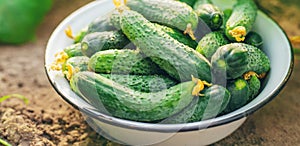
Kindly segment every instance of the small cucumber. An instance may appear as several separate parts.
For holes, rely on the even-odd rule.
[[[226,114],[227,113],[231,112],[241,107],[246,104],[249,100],[250,96],[250,88],[246,80],[242,79],[243,78],[238,78],[238,79],[231,81],[228,82],[227,87],[227,88],[231,95],[231,98],[228,105],[225,110]]]
[[[145,93],[133,90],[129,88],[119,84],[100,75],[92,72],[79,72],[73,76],[70,82],[71,88],[73,91],[92,104],[96,107],[102,112],[106,114],[110,114],[113,116],[125,119],[136,121],[142,121],[149,122],[163,119],[168,117],[180,111],[189,104],[195,98],[192,93],[195,83],[192,81],[181,83],[172,87],[168,89],[163,90],[159,92],[151,93]]]
[[[196,51],[189,47],[179,42],[170,36],[166,33],[157,28],[154,24],[149,21],[136,11],[129,10],[123,7],[119,7],[120,11],[120,22],[123,33],[146,55],[153,61],[162,69],[168,73],[171,77],[176,79],[179,81],[187,81],[191,79],[191,75],[193,75],[197,78],[210,82],[211,80],[210,64],[208,60],[202,55]]]
[[[244,42],[250,45],[254,46],[258,48],[262,48],[263,42],[263,40],[261,36],[257,33],[253,31],[250,31],[246,36],[246,38]]]
[[[152,92],[157,92],[162,90],[167,89],[177,84],[178,83],[171,79],[170,78],[170,77],[162,75],[129,75],[111,74],[99,74],[102,76],[109,79],[113,80],[113,81],[137,91],[149,93]]]
[[[247,44],[241,43],[237,43],[234,45],[244,48],[247,52],[248,60],[247,71],[252,71],[258,74],[263,74],[267,73],[270,69],[270,61],[267,55],[261,50],[254,46]]]
[[[215,31],[207,34],[200,40],[196,49],[196,50],[210,60],[213,55],[219,47],[230,43],[224,33],[220,31]]]
[[[249,87],[249,95],[250,95],[249,99],[248,103],[249,102],[255,98],[258,94],[260,90],[261,86],[261,84],[260,80],[256,75],[252,75],[248,81],[247,80]]]
[[[201,20],[205,22],[210,28],[210,29],[215,30],[219,29],[222,25],[223,23],[223,19],[224,15],[223,13],[217,6],[213,5],[212,1],[210,0],[197,0],[194,5],[193,7],[195,11]]]
[[[175,28],[171,28],[166,26],[155,23],[154,24],[155,26],[165,32],[173,38],[180,42],[181,43],[182,43],[192,48],[196,48],[197,46],[197,42],[190,37],[190,36],[183,34],[183,32]]]
[[[212,118],[214,118],[226,108],[230,100],[231,96],[228,90],[225,88],[219,85],[214,85],[202,91],[204,95],[199,97],[199,98],[194,99],[194,101],[179,113],[163,121],[163,123],[176,124],[180,123],[195,122]]]
[[[62,71],[65,76],[68,80],[70,80],[72,76],[78,72],[82,71],[86,71],[88,70],[88,66],[89,58],[85,56],[74,56],[76,57],[68,58],[67,60],[62,66]]]
[[[74,36],[74,42],[76,43],[81,42],[85,35],[95,32],[112,31],[117,29],[112,25],[112,23],[110,21],[110,15],[105,15],[107,16],[102,16],[97,18],[90,23],[86,28],[84,28],[80,31]]]
[[[222,30],[223,29],[227,28],[226,27],[226,24],[232,13],[232,9],[227,9],[223,10],[224,15],[223,20]]]
[[[86,35],[83,39],[81,43],[81,45],[82,53],[87,56],[90,57],[94,54],[99,51],[111,49],[122,49],[127,45],[130,43],[130,42],[127,37],[123,34],[121,30],[117,31],[112,31],[96,32]]]
[[[186,31],[187,29],[188,28],[192,30],[196,30],[198,23],[198,19],[197,15],[190,6],[184,3],[178,1],[172,0],[128,0],[126,4],[130,9],[136,11],[141,14],[147,19],[152,22],[156,22],[162,24],[175,28],[176,28],[182,31]]]
[[[98,52],[91,57],[89,63],[89,70],[99,73],[104,73],[123,74],[136,74],[141,75],[160,74],[164,74],[164,72],[154,63],[147,57],[140,53],[140,51],[136,50],[122,49],[124,50],[110,50],[102,51]]]
[[[64,51],[68,56],[69,58],[77,56],[83,56],[81,49],[81,43],[76,43],[78,44],[73,44],[65,48]]]
[[[258,9],[254,1],[252,0],[238,0],[236,4],[234,5],[232,13],[226,24],[226,29],[225,31],[227,36],[230,40],[239,42],[244,41],[246,36],[248,32],[250,32],[255,21],[257,16],[257,11]]]
[[[217,50],[211,58],[212,70],[215,77],[220,80],[223,78],[230,79],[234,79],[240,77],[247,71],[248,59],[248,55],[246,50],[242,47],[238,45],[232,44],[228,44],[218,48]]]

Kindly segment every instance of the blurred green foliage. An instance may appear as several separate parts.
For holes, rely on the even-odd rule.
[[[46,14],[50,9],[52,5],[52,0],[0,0],[0,43],[19,44],[32,40],[33,36],[34,38],[36,28],[41,22]]]

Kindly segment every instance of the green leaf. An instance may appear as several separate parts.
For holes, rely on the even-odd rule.
[[[8,146],[12,146],[12,145],[0,138],[0,145]]]
[[[8,95],[7,95],[0,97],[0,103],[12,97],[18,98],[23,100],[26,105],[27,103],[28,105],[29,101],[25,96],[18,94],[10,94]]]

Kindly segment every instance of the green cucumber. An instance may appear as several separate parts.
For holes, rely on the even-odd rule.
[[[119,7],[120,11],[120,23],[123,33],[146,55],[162,69],[168,73],[171,77],[176,79],[179,81],[186,81],[191,80],[191,75],[193,75],[197,78],[210,82],[211,80],[210,64],[208,60],[202,55],[196,51],[189,47],[179,42],[173,38],[166,33],[157,28],[154,24],[149,21],[136,11],[129,10],[123,7]]]
[[[261,87],[261,83],[258,77],[254,75],[255,76],[250,76],[252,77],[248,80],[249,90],[249,96],[250,94],[249,100],[248,102],[252,100],[257,96],[259,92]]]
[[[226,24],[232,13],[232,9],[227,9],[223,10],[224,15],[223,20],[222,30],[223,29],[227,28],[226,27]]]
[[[122,74],[136,74],[141,75],[160,74],[164,74],[164,72],[154,63],[147,57],[140,53],[140,51],[136,50],[122,49],[124,50],[110,50],[102,51],[98,52],[91,57],[89,63],[89,70],[99,73],[103,73]]]
[[[156,22],[162,24],[184,31],[186,30],[188,25],[189,25],[190,23],[192,31],[196,29],[198,24],[198,19],[197,15],[193,10],[191,7],[184,3],[178,1],[170,0],[128,0],[126,4],[130,9],[136,11],[141,14],[147,19],[152,22]]]
[[[226,108],[230,100],[231,96],[228,90],[225,88],[219,85],[214,85],[202,91],[204,94],[204,96],[200,96],[199,98],[194,99],[194,101],[179,113],[169,118],[164,120],[163,123],[176,124],[180,123],[195,122],[212,118],[214,118]]]
[[[270,61],[268,57],[263,51],[256,47],[248,44],[240,43],[235,43],[234,45],[238,47],[240,47],[244,48],[247,52],[248,60],[247,71],[252,71],[258,74],[262,74],[267,73],[270,69]]]
[[[190,37],[190,36],[183,34],[183,32],[175,28],[171,28],[163,25],[160,25],[156,23],[154,23],[155,26],[165,32],[173,38],[180,42],[181,43],[182,43],[192,48],[196,48],[197,46],[197,42]]]
[[[96,32],[86,35],[83,39],[81,43],[81,45],[82,53],[87,56],[90,57],[94,54],[99,51],[111,49],[122,49],[131,42],[127,39],[127,38],[122,32],[121,30],[117,31],[112,31]]]
[[[232,13],[226,24],[226,26],[225,31],[227,36],[230,40],[239,42],[244,41],[245,38],[248,32],[250,32],[256,19],[257,15],[258,8],[253,0],[238,0],[236,4],[235,4],[233,8]]]
[[[66,65],[68,64],[71,65],[75,72],[76,69],[77,72],[82,71],[86,71],[88,70],[88,66],[89,58],[85,56],[74,56],[76,57],[69,58],[63,66],[62,69],[63,72],[68,71],[68,69]]]
[[[185,3],[192,7],[196,1],[197,0],[178,0]]]
[[[213,5],[212,1],[210,0],[197,0],[194,5],[193,7],[195,11],[201,20],[205,22],[212,30],[216,30],[220,28],[221,27],[223,23],[223,19],[224,15],[223,13],[217,6]]]
[[[73,44],[65,48],[64,51],[68,56],[69,58],[77,56],[83,56],[81,49],[81,44],[79,43],[75,44]]]
[[[234,79],[240,77],[247,71],[248,59],[247,51],[242,47],[238,45],[234,44],[228,44],[220,47],[217,50],[214,54],[211,59],[212,69],[213,73],[216,78],[217,79],[221,80],[223,78],[230,79]]]
[[[195,98],[192,94],[192,91],[195,85],[196,84],[192,81],[181,83],[172,87],[168,89],[163,90],[159,92],[151,93],[145,93],[133,90],[129,88],[119,84],[100,75],[92,72],[79,72],[73,76],[70,82],[71,89],[76,93],[96,107],[102,112],[106,114],[110,114],[113,116],[125,119],[136,121],[143,121],[148,122],[160,120],[168,117],[179,112],[190,103]]]
[[[111,24],[110,19],[109,20],[110,15],[106,15],[108,16],[104,16],[98,17],[94,20],[86,27],[79,31],[74,37],[74,42],[77,43],[81,42],[85,35],[95,32],[112,31],[117,29]]]
[[[206,57],[210,60],[213,55],[219,47],[224,45],[229,44],[229,42],[227,38],[223,32],[219,31],[215,31],[207,34],[200,40],[196,49],[197,51]]]
[[[242,79],[243,78],[238,78],[238,79],[231,81],[229,81],[226,88],[227,88],[231,95],[231,98],[229,102],[227,108],[226,106],[225,112],[228,113],[233,111],[243,106],[249,101],[250,95],[250,88],[246,80]]]
[[[257,33],[253,31],[250,31],[246,36],[246,38],[244,42],[250,45],[254,46],[258,48],[262,48],[263,42],[263,40],[261,36]]]
[[[178,83],[170,78],[170,77],[162,75],[130,75],[110,74],[99,74],[102,76],[109,79],[113,80],[113,81],[137,91],[149,93],[152,92],[157,92],[162,90],[167,89],[177,84]]]

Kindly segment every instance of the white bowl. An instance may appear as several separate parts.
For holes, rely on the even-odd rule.
[[[259,10],[258,16],[253,29],[261,34],[264,39],[264,45],[263,49],[270,59],[271,63],[271,69],[264,83],[264,87],[260,94],[252,101],[238,110],[225,115],[208,120],[193,123],[181,124],[152,124],[125,120],[105,115],[97,111],[97,109],[89,104],[78,96],[71,90],[68,82],[63,76],[61,72],[48,71],[50,70],[46,67],[53,62],[55,53],[72,44],[72,40],[64,35],[64,30],[70,25],[75,33],[87,25],[97,17],[105,15],[112,10],[114,6],[111,0],[101,0],[92,2],[76,11],[64,20],[54,31],[50,38],[46,49],[45,58],[46,72],[50,82],[58,93],[68,102],[83,113],[87,118],[88,123],[98,132],[107,138],[116,142],[129,145],[149,145],[153,144],[160,145],[205,145],[213,143],[222,139],[230,134],[243,124],[247,116],[263,106],[275,97],[281,90],[290,77],[293,67],[293,53],[288,39],[285,33],[273,20]],[[222,8],[231,7],[234,1],[230,0],[218,0],[218,3],[223,3]]]

